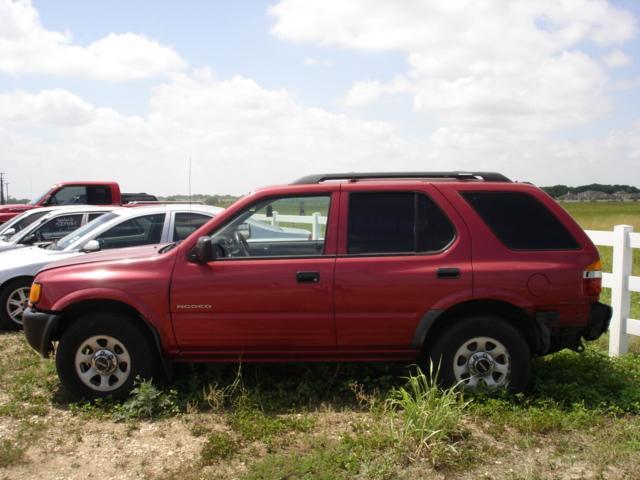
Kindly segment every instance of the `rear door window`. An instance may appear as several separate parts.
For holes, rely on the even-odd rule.
[[[368,192],[366,193],[351,193],[349,197],[349,211],[347,249],[348,253],[358,255],[427,253],[441,251],[455,239],[455,229],[446,215],[429,197],[421,193],[411,192]]]
[[[463,192],[462,195],[485,222],[502,243],[510,249],[519,250],[560,250],[579,249],[580,245],[559,220],[547,207],[531,195],[520,192],[484,192]]]

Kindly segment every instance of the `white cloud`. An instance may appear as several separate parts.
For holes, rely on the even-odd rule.
[[[406,0],[399,9],[397,1],[337,0],[282,0],[268,10],[275,19],[272,31],[277,37],[294,42],[336,46],[369,51],[398,51],[406,56],[410,69],[401,76],[408,82],[400,89],[394,82],[386,83],[376,79],[355,83],[344,99],[349,106],[365,105],[387,94],[412,94],[414,110],[434,114],[444,127],[459,129],[499,128],[526,132],[544,132],[588,122],[608,112],[611,106],[607,95],[608,77],[598,61],[584,52],[583,45],[591,42],[601,48],[623,44],[636,34],[637,26],[633,16],[603,0],[518,0],[456,1],[446,0],[434,1]]]
[[[95,108],[75,95],[61,89],[43,91],[37,94],[31,94],[21,91],[0,93],[0,120],[10,124],[37,126],[63,127],[76,126],[88,123],[94,119]]]
[[[624,67],[629,66],[632,62],[632,57],[617,49],[615,49],[603,57],[603,59],[606,65],[611,68]]]
[[[140,34],[126,33],[120,34],[112,33],[88,45],[84,46],[74,43],[70,33],[65,33],[48,30],[41,24],[38,13],[29,0],[0,0],[0,70],[12,74],[38,74],[98,79],[109,81],[121,81],[141,79],[179,71],[186,66],[185,62],[173,48],[161,44]]]
[[[361,107],[366,106],[376,101],[384,95],[392,95],[404,93],[409,93],[413,91],[413,87],[410,81],[401,76],[397,76],[391,83],[384,84],[376,80],[361,81],[354,83],[343,99],[343,104],[349,107]]]
[[[153,88],[147,117],[123,115],[113,110],[88,106],[84,120],[66,128],[36,128],[58,116],[59,122],[70,126],[77,116],[79,98],[67,92],[46,91],[31,95],[21,92],[0,96],[0,105],[12,103],[16,115],[0,115],[0,150],[6,160],[2,168],[10,174],[14,192],[26,195],[27,181],[31,178],[35,187],[44,188],[52,182],[80,178],[121,180],[125,189],[138,189],[163,194],[187,192],[187,158],[193,158],[193,192],[241,193],[265,184],[287,182],[311,172],[352,169],[364,170],[388,168],[388,161],[407,163],[410,149],[389,124],[358,120],[342,115],[300,105],[292,94],[285,90],[267,90],[252,80],[239,76],[222,80],[203,70],[194,76],[178,75],[171,81]],[[42,104],[48,105],[51,113],[38,113]],[[62,112],[68,112],[68,118],[59,118]],[[43,102],[54,97],[58,102]]]
[[[0,95],[0,149],[3,153],[3,170],[9,173],[13,194],[29,196],[29,182],[33,182],[34,195],[55,181],[81,179],[115,179],[127,190],[141,190],[159,194],[184,193],[188,189],[187,167],[189,157],[193,159],[193,192],[242,193],[262,185],[287,182],[311,172],[397,170],[498,170],[516,179],[532,181],[539,184],[608,182],[640,184],[640,172],[636,167],[640,158],[640,121],[629,129],[619,130],[599,139],[574,141],[551,139],[545,134],[492,128],[474,129],[443,126],[423,138],[405,139],[388,123],[364,121],[314,108],[303,107],[287,90],[269,90],[244,77],[218,79],[206,70],[191,76],[181,75],[153,89],[148,116],[125,115],[111,109],[97,108],[68,92],[56,90],[37,93],[13,92]]]
[[[330,60],[325,59],[321,59],[310,57],[304,59],[304,65],[309,66],[315,66],[330,67],[334,65],[334,62]]]

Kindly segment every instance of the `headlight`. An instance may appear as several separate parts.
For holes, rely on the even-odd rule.
[[[29,297],[29,302],[32,304],[36,304],[40,299],[41,298],[42,286],[40,283],[34,282],[31,287]]]

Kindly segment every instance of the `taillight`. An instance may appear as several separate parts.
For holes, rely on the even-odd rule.
[[[583,274],[583,291],[586,296],[596,296],[600,295],[602,287],[602,265],[600,260],[598,260],[585,267]]]

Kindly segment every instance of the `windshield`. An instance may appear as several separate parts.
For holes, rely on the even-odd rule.
[[[16,234],[28,226],[32,224],[49,212],[44,211],[40,212],[37,211],[33,212],[29,211],[22,214],[16,217],[9,222],[3,225],[0,231],[0,239],[7,241],[11,238]],[[13,235],[7,235],[6,232],[11,229],[15,230]]]
[[[44,193],[38,196],[31,200],[28,204],[31,205],[36,205],[48,194],[50,190],[46,190]]]
[[[113,219],[118,217],[119,215],[113,212],[104,214],[72,232],[51,245],[50,250],[63,250],[76,242],[90,232]]]

